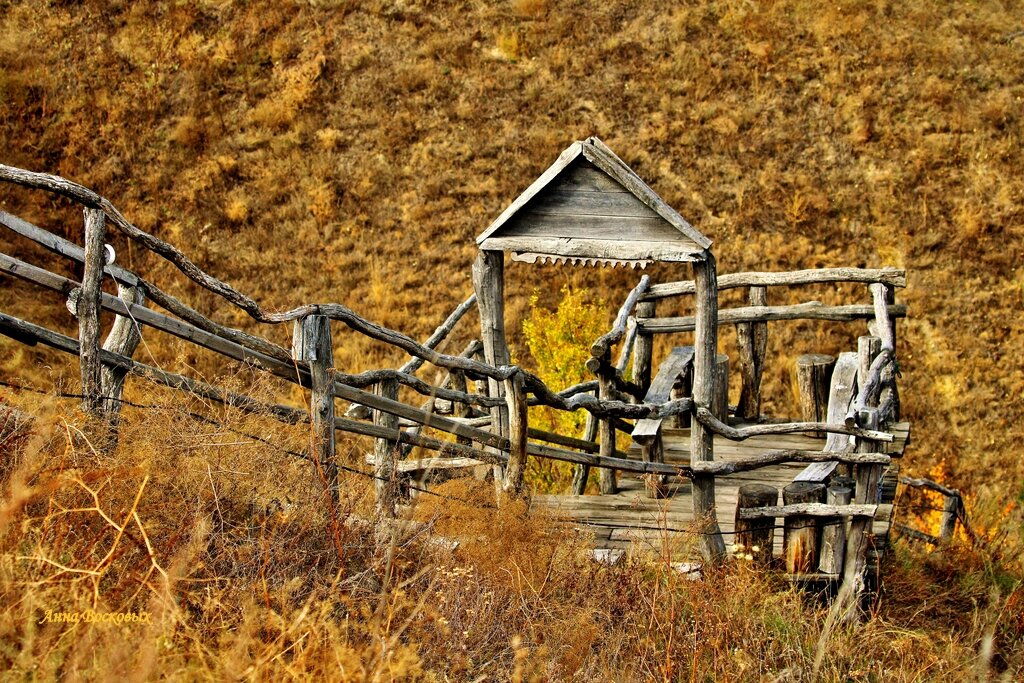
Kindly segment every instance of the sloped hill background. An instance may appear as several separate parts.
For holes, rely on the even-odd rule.
[[[315,300],[339,300],[382,323],[422,337],[469,291],[474,237],[573,140],[596,133],[678,210],[714,240],[721,271],[848,265],[907,267],[911,318],[901,326],[906,412],[916,425],[911,468],[935,472],[1002,506],[1024,495],[1019,425],[1024,420],[1022,334],[1024,199],[1022,136],[1024,96],[1024,12],[1019,1],[956,3],[864,1],[705,2],[676,7],[657,2],[314,2],[0,2],[0,131],[3,163],[64,175],[108,196],[136,224],[180,246],[208,270],[271,306],[284,308]],[[587,285],[614,304],[636,276],[616,271],[517,270],[510,324],[524,316],[526,295],[545,278]],[[0,207],[80,240],[80,218],[59,201],[0,187]],[[67,324],[58,302],[25,296],[4,278],[4,308]],[[4,375],[32,376],[41,357],[0,339]],[[357,369],[390,361],[383,350],[339,343],[338,362]],[[840,343],[797,327],[774,326],[773,344],[830,347]],[[227,323],[247,324],[207,295],[190,290],[186,298]],[[121,246],[122,260],[166,282],[171,271]],[[767,389],[785,394],[790,369],[770,369]],[[0,249],[28,250],[0,234]],[[550,305],[559,288],[547,284],[542,298]],[[687,276],[661,270],[660,280]]]

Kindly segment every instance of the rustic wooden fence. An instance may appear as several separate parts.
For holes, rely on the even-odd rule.
[[[423,343],[365,319],[340,303],[312,304],[279,313],[269,312],[232,286],[207,274],[178,249],[131,224],[108,200],[66,179],[0,165],[0,180],[65,196],[84,206],[84,248],[11,215],[0,212],[1,226],[85,267],[81,283],[1,253],[0,272],[64,295],[80,326],[77,340],[0,311],[0,332],[27,344],[43,344],[80,357],[84,409],[115,426],[125,377],[130,374],[283,421],[312,423],[309,457],[337,496],[336,431],[373,437],[378,514],[383,521],[397,516],[400,470],[414,469],[403,460],[411,446],[435,451],[443,460],[414,463],[419,470],[485,462],[492,464],[504,494],[519,494],[528,457],[550,458],[578,465],[573,491],[583,493],[589,467],[600,467],[600,489],[613,492],[616,471],[647,475],[656,481],[682,477],[694,482],[694,516],[705,521],[701,544],[709,561],[721,561],[725,548],[714,517],[714,478],[788,461],[843,468],[855,480],[855,496],[829,490],[830,501],[777,504],[763,496],[737,513],[746,540],[755,545],[775,519],[848,519],[843,538],[832,538],[830,547],[843,548],[829,569],[856,592],[864,582],[867,529],[876,511],[879,474],[890,458],[877,448],[894,437],[883,428],[898,416],[894,319],[906,310],[893,302],[893,288],[905,284],[902,271],[850,269],[726,275],[718,279],[718,288],[749,287],[751,306],[717,311],[716,323],[737,325],[743,388],[735,416],[757,419],[768,321],[782,320],[872,320],[877,337],[863,343],[857,361],[861,379],[858,391],[840,413],[823,414],[814,403],[802,422],[730,426],[724,387],[727,370],[719,362],[695,374],[692,354],[680,353],[652,379],[653,336],[699,330],[693,317],[658,318],[655,313],[658,300],[697,292],[693,281],[652,285],[646,275],[628,296],[609,332],[594,342],[588,366],[598,378],[557,392],[520,366],[481,361],[478,341],[456,356],[435,350],[477,302],[471,295]],[[233,360],[245,362],[311,391],[310,410],[264,403],[133,359],[143,326],[168,333]],[[259,336],[216,323],[137,274],[107,261],[106,234],[112,229],[172,263],[191,280],[264,324],[293,324],[293,348],[287,349]],[[410,355],[403,367],[347,374],[333,366],[331,326],[334,321]],[[745,461],[713,461],[710,441],[715,434],[734,440],[796,432],[823,432],[838,438],[823,451],[775,450]],[[815,303],[768,307],[766,288],[824,282],[868,283],[874,301],[869,305],[827,306]],[[665,422],[691,424],[695,447],[707,454],[686,465],[667,464],[658,455],[658,428]],[[527,406],[540,404],[564,411],[587,410],[588,420],[583,438],[529,428]],[[639,461],[615,450],[616,431],[653,434]],[[433,386],[415,374],[427,362],[447,372],[444,380]],[[493,411],[508,411],[508,436],[489,428]],[[112,311],[116,319],[105,341],[100,338],[100,310]],[[421,406],[399,401],[402,386],[425,397]],[[107,276],[117,284],[118,297],[103,292],[100,284]],[[335,398],[351,403],[348,416],[335,415]],[[426,429],[448,433],[455,441],[430,436]],[[633,380],[623,374],[632,358]],[[621,348],[614,364],[610,354],[617,343]]]

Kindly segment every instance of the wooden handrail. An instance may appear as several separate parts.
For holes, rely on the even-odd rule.
[[[876,313],[875,307],[870,305],[826,305],[819,302],[808,302],[800,304],[777,306],[753,306],[720,310],[717,319],[719,326],[746,322],[757,322],[787,320],[824,320],[844,322],[875,317]],[[694,331],[696,325],[694,316],[679,317],[645,319],[637,321],[641,331],[654,334]],[[907,312],[906,305],[894,304],[887,307],[888,313],[894,317],[905,317]]]
[[[722,290],[750,286],[792,286],[827,283],[880,283],[901,288],[906,286],[906,275],[904,270],[892,268],[874,269],[846,268],[828,268],[783,272],[753,272],[735,273],[720,275],[718,279],[718,289]],[[652,285],[640,300],[644,301],[653,301],[658,299],[695,293],[694,281],[681,281]]]

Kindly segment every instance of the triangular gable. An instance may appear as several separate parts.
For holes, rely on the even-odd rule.
[[[670,207],[616,155],[596,137],[574,143],[476,239],[482,250],[511,251],[522,260],[569,259],[576,261],[645,264],[652,261],[700,261],[711,242]]]

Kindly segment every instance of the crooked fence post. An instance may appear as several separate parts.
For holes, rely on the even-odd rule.
[[[101,369],[100,383],[103,400],[102,410],[113,430],[112,438],[116,438],[116,429],[118,424],[125,379],[128,372],[126,368],[104,365]],[[141,340],[141,334],[139,326],[131,316],[117,315],[115,320],[103,344],[103,349],[131,359]],[[145,298],[144,290],[138,286],[132,287],[118,283],[118,297],[129,307],[142,304]]]
[[[330,493],[332,503],[336,505],[338,501],[338,478],[335,449],[335,432],[333,348],[329,320],[326,316],[311,315],[296,321],[294,325],[292,351],[294,360],[308,363],[311,379],[311,455]]]
[[[510,364],[510,353],[506,342],[504,312],[504,253],[499,251],[481,250],[472,267],[473,280],[477,301],[484,355],[486,363],[496,367]],[[492,419],[491,432],[503,436],[508,436],[509,420],[507,405],[500,405],[491,409]],[[492,378],[488,378],[488,395],[500,398],[504,396],[504,384]],[[497,493],[501,491],[501,482],[504,478],[503,466],[495,464],[493,470]]]
[[[860,602],[866,588],[867,556],[873,520],[869,517],[854,517],[851,521],[847,534],[843,573],[843,581],[838,600],[846,603],[845,621],[857,621],[860,617]],[[879,485],[883,466],[872,464],[856,464],[853,469],[855,482],[854,502],[858,504],[877,504],[879,499]],[[865,429],[878,430],[878,410],[874,408],[867,408],[858,412],[856,424]],[[879,451],[876,442],[858,438],[856,448],[858,452],[870,453]]]
[[[102,412],[101,362],[100,357],[100,323],[99,319],[101,286],[104,264],[105,215],[101,209],[85,208],[84,212],[85,230],[85,260],[81,291],[77,306],[77,314],[79,321],[80,364],[83,400],[82,405],[84,411],[95,416]]]
[[[572,482],[570,488],[571,495],[584,495],[589,477],[590,471],[590,465],[584,464],[579,464],[575,466]],[[586,420],[582,439],[592,443],[596,441],[598,433],[598,420],[592,413],[587,412]]]
[[[950,542],[954,537],[960,509],[962,502],[959,493],[956,495],[947,495],[944,499],[943,513],[940,524],[939,538],[944,542]]]
[[[504,382],[506,403],[508,407],[510,451],[503,488],[505,493],[518,496],[521,492],[527,460],[527,444],[528,420],[527,399],[522,372],[516,372]]]
[[[397,439],[376,438],[374,444],[376,511],[381,533],[387,533],[386,521],[396,517],[399,494],[398,484],[395,470],[400,446]],[[397,434],[399,427],[399,420],[397,416],[378,409],[374,411],[374,424]],[[396,378],[391,377],[383,380],[377,386],[377,394],[383,398],[397,401],[399,384]]]
[[[600,448],[599,453],[601,457],[614,457],[616,433],[614,420],[610,417],[599,418],[598,425],[599,442]],[[601,401],[613,400],[614,378],[609,374],[615,371],[611,369],[610,358],[610,353],[606,351],[602,359],[598,372],[599,389],[598,394]],[[612,495],[618,492],[616,470],[603,467],[598,470],[600,494]]]

